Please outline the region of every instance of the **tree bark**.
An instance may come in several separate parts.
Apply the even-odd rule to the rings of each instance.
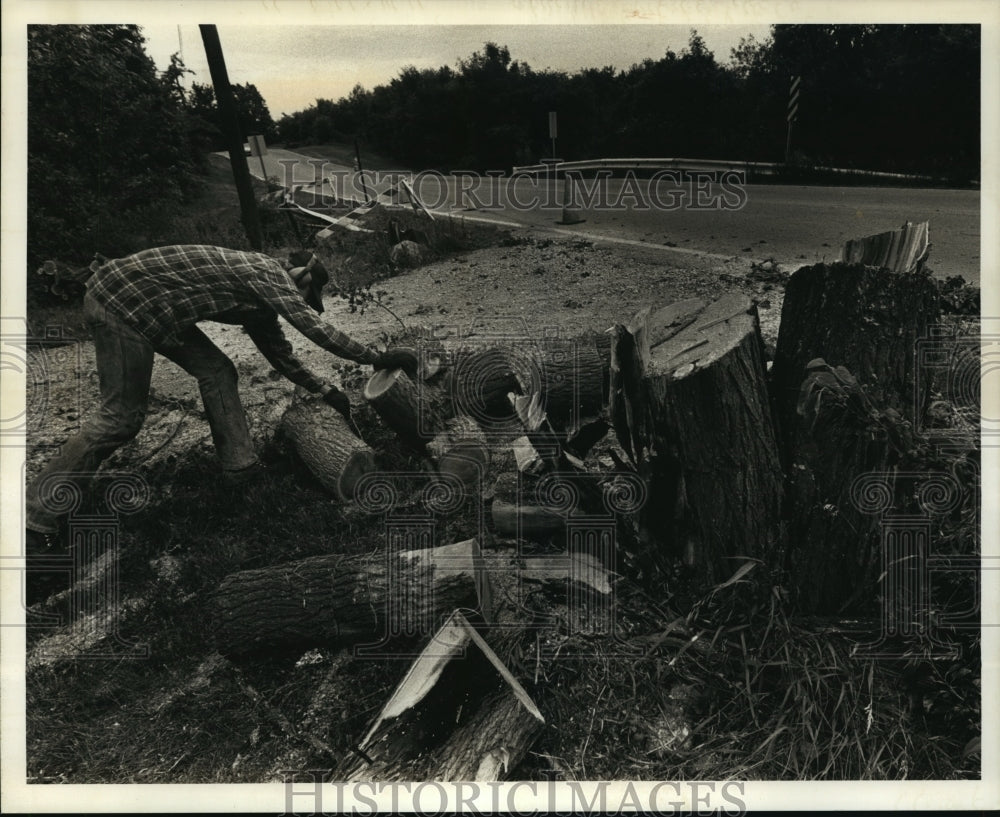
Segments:
[[[928,328],[939,316],[937,288],[927,275],[899,274],[869,266],[840,264],[805,266],[792,275],[786,287],[771,379],[777,418],[787,453],[790,432],[795,426],[795,410],[799,389],[806,375],[806,363],[821,357],[831,366],[845,366],[857,379],[875,404],[896,410],[912,421],[921,419],[929,391],[929,380],[917,378],[918,340],[927,337]]]
[[[336,643],[342,645],[399,638],[411,638],[435,631],[443,617],[459,606],[479,610],[489,620],[491,592],[477,541],[472,539],[434,549],[352,556],[334,555],[314,557],[271,567],[238,572],[226,577],[209,599],[211,624],[220,652],[234,656],[265,649],[298,648]]]
[[[816,374],[806,379],[800,403],[792,465],[789,471],[787,488],[789,585],[797,609],[819,615],[845,613],[873,604],[881,565],[881,518],[865,511],[852,491],[855,480],[864,473],[882,473],[888,481],[894,451],[883,421],[884,415],[869,404],[861,389],[853,387],[844,368],[840,377],[833,376],[829,387],[816,383]]]
[[[541,396],[541,406],[554,429],[568,436],[577,432],[582,425],[601,416],[606,406],[609,383],[609,361],[601,355],[593,335],[576,338],[545,338],[539,342],[537,352],[530,360],[530,365],[520,367],[516,373],[522,393],[527,395],[537,393]]]
[[[414,383],[402,369],[377,371],[366,384],[363,394],[366,401],[370,403],[380,418],[407,443],[419,448],[434,438],[444,425],[448,412],[445,407],[445,396],[439,389],[424,382]]]
[[[646,504],[653,528],[712,584],[731,574],[737,557],[756,557],[776,565],[780,561],[782,546],[780,515],[783,483],[776,439],[766,387],[764,357],[756,308],[746,296],[735,292],[705,307],[684,327],[649,351],[637,400],[645,408],[644,431],[637,443],[648,444],[652,502]],[[641,361],[647,354],[641,329],[635,354]]]
[[[872,472],[889,475],[900,455],[892,440],[904,417],[915,425],[922,418],[932,382],[918,371],[919,343],[939,315],[936,285],[924,274],[907,272],[920,267],[927,253],[926,225],[847,243],[843,255],[887,265],[883,268],[845,263],[804,267],[792,275],[786,289],[771,384],[786,475],[790,584],[800,609],[817,615],[855,612],[874,602],[881,565],[879,517],[865,512],[851,491],[856,479]]]
[[[300,460],[323,487],[342,501],[352,501],[357,483],[363,476],[377,469],[374,453],[366,443],[357,436],[340,413],[322,401],[298,389],[291,405],[284,415],[280,425],[281,432],[289,439]]]
[[[484,479],[490,463],[490,450],[486,435],[475,421],[463,414],[446,421],[444,428],[426,446],[427,452],[435,463],[439,473],[456,476],[466,487],[473,487]]]
[[[544,724],[544,719],[526,691],[459,611],[455,611],[436,633],[403,679],[358,747],[357,756],[336,778],[348,781],[497,781],[512,774]]]

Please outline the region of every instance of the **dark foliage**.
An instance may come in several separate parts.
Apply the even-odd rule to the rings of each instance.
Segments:
[[[28,263],[32,269],[48,257],[85,264],[97,250],[110,256],[140,249],[142,233],[176,210],[177,205],[196,191],[204,164],[204,133],[189,114],[179,80],[185,69],[177,57],[162,75],[144,49],[144,40],[137,25],[34,25],[28,29]]]
[[[256,86],[251,83],[231,85],[241,133],[245,136],[253,134],[262,134],[268,142],[273,141],[275,134],[275,126],[267,105]],[[226,144],[220,125],[213,86],[206,84],[193,83],[188,98],[189,109],[205,127],[212,150],[225,150]]]

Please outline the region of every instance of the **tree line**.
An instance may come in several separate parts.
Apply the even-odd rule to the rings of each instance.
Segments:
[[[491,42],[455,66],[421,70],[409,65],[388,83],[368,90],[359,85],[338,101],[319,99],[309,108],[279,118],[276,137],[291,146],[360,138],[368,148],[412,168],[489,170],[534,163],[550,155],[548,111],[558,112],[558,155],[566,160],[619,156],[716,158],[756,161],[785,161],[789,94],[792,77],[800,76],[798,115],[793,125],[790,160],[797,163],[936,175],[963,182],[979,178],[980,34],[979,25],[775,25],[763,43],[748,36],[720,63],[695,30],[679,55],[668,48],[660,59],[649,58],[625,70],[586,68],[576,72],[538,71],[513,58],[507,46]]]

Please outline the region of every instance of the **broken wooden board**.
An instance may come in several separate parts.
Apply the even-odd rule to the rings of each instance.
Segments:
[[[513,772],[544,725],[544,718],[523,687],[459,611],[455,611],[428,642],[355,750],[355,756],[336,778],[347,781],[495,781],[505,779]]]

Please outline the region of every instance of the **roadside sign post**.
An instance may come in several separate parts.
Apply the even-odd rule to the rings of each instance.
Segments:
[[[799,94],[799,88],[801,81],[801,76],[797,75],[792,77],[789,95],[789,99],[787,111],[787,130],[785,160],[786,165],[790,162],[791,148],[791,140],[792,126],[797,114]]]
[[[552,146],[552,159],[555,160],[556,156],[556,151],[555,142],[557,135],[557,112],[551,110],[548,115],[549,123],[549,136]]]

